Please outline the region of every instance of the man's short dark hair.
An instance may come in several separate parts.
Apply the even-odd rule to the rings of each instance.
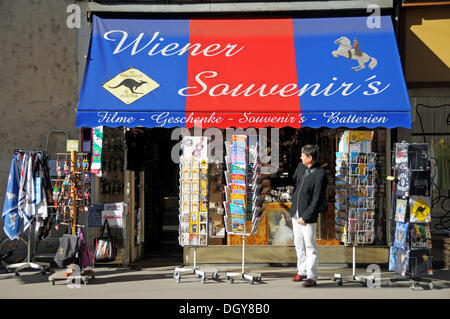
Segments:
[[[318,161],[319,157],[319,147],[316,145],[306,145],[302,147],[301,152],[305,154],[307,156],[311,156],[313,161]]]

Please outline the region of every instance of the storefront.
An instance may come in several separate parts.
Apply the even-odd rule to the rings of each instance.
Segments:
[[[95,200],[103,202],[124,200],[131,208],[128,213],[130,262],[143,256],[148,242],[155,239],[155,229],[148,226],[147,217],[154,220],[166,217],[154,213],[155,201],[163,201],[160,206],[171,206],[177,214],[180,202],[175,193],[179,190],[178,163],[172,163],[177,157],[181,134],[197,135],[214,135],[215,146],[223,145],[229,135],[240,134],[229,130],[240,128],[259,136],[267,134],[272,154],[280,155],[266,164],[275,169],[267,176],[273,189],[286,190],[287,182],[299,161],[298,152],[303,144],[314,143],[321,147],[321,159],[327,171],[331,187],[335,186],[335,164],[341,136],[348,130],[371,131],[371,148],[377,154],[378,187],[376,229],[379,233],[371,244],[360,250],[360,256],[368,256],[362,262],[386,262],[388,257],[386,223],[389,218],[390,187],[385,178],[390,172],[390,128],[411,126],[410,107],[390,16],[382,16],[378,27],[370,28],[365,17],[297,19],[208,19],[186,20],[105,19],[94,15],[89,53],[77,111],[77,127],[104,127],[103,171],[115,171],[117,175],[104,174],[97,181]],[[273,245],[269,219],[287,208],[278,202],[275,191],[266,202],[266,226],[249,245],[246,261],[289,263],[295,261],[295,251],[289,244]],[[334,233],[335,223],[334,189],[329,189],[328,214],[322,214],[319,227],[320,258],[322,262],[337,263],[350,262],[351,254]],[[219,231],[219,235],[210,230],[207,246],[198,248],[198,262],[240,262],[240,248],[233,237]],[[216,159],[209,158],[209,220],[223,220],[224,180],[223,154]],[[185,245],[183,262],[192,263],[190,245]],[[156,198],[153,193],[165,188],[170,189],[162,198]],[[152,162],[150,153],[159,159]]]

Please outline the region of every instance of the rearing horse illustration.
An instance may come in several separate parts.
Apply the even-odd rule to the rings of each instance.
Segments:
[[[334,41],[335,44],[340,44],[336,51],[332,51],[332,55],[337,58],[337,57],[342,56],[349,58],[349,50],[351,53],[350,58],[353,60],[357,60],[359,64],[358,66],[352,68],[355,72],[365,68],[365,64],[370,60],[369,67],[371,70],[377,66],[377,60],[374,58],[363,52],[361,56],[357,56],[355,53],[355,49],[351,46],[350,41],[347,37],[343,36]]]

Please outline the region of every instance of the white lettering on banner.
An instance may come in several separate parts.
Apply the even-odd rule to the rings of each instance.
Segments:
[[[197,96],[205,93],[212,97],[216,97],[224,95],[228,95],[234,97],[242,95],[248,97],[256,94],[261,97],[265,97],[271,95],[278,95],[282,97],[301,96],[309,91],[311,96],[317,96],[322,94],[325,96],[332,96],[342,89],[341,96],[348,96],[353,94],[361,89],[362,85],[358,85],[354,87],[354,83],[350,83],[342,82],[339,88],[331,92],[331,88],[337,83],[333,82],[327,85],[323,90],[319,91],[321,87],[321,83],[306,83],[301,88],[295,83],[290,83],[283,86],[276,84],[271,86],[268,84],[263,84],[258,87],[254,83],[247,85],[244,89],[244,84],[238,84],[233,88],[229,85],[225,83],[220,83],[213,86],[209,87],[205,80],[209,78],[216,78],[219,72],[213,71],[204,71],[199,73],[195,77],[195,81],[199,86],[184,87],[178,90],[178,94],[182,96]],[[381,89],[377,88],[383,84],[379,81],[373,81],[367,84],[372,91],[363,91],[362,94],[367,95],[374,95],[379,94],[386,90],[390,85],[389,83]],[[374,75],[365,80],[365,82],[375,79],[377,75]],[[336,76],[331,79],[337,81]]]
[[[307,119],[301,115],[293,116],[289,114],[284,116],[276,115],[254,115],[250,112],[244,112],[243,117],[237,121],[241,124],[273,124],[280,123],[285,124],[302,123]]]
[[[170,112],[164,112],[162,113],[151,115],[151,119],[162,127],[166,126],[166,124],[181,124],[185,123],[190,124],[211,124],[212,127],[215,124],[219,124],[223,122],[224,118],[220,116],[216,116],[216,112],[212,112],[212,113],[206,116],[196,116],[194,112],[191,112],[185,117],[170,116]]]
[[[160,54],[163,56],[171,56],[176,55],[180,56],[191,50],[190,55],[194,56],[202,54],[209,57],[222,54],[226,57],[231,57],[237,54],[243,50],[244,46],[239,46],[235,44],[228,43],[225,45],[214,43],[204,47],[199,43],[187,43],[182,47],[180,49],[181,44],[174,42],[163,45],[164,38],[159,36],[160,32],[158,31],[154,32],[150,41],[139,48],[140,43],[145,34],[144,32],[140,33],[135,39],[127,44],[124,44],[128,37],[128,32],[121,30],[112,30],[104,33],[103,38],[109,41],[116,42],[116,38],[109,37],[114,34],[122,35],[120,41],[113,51],[113,55],[120,53],[132,46],[131,53],[132,56],[140,52],[149,47],[148,55],[153,56]]]
[[[108,123],[115,124],[130,124],[136,121],[136,120],[137,119],[132,116],[120,116],[119,117],[118,112],[99,112],[97,113],[99,117],[98,124],[104,124]]]
[[[341,112],[332,112],[328,113],[322,113],[327,119],[327,123],[338,124],[362,124],[360,123],[369,124],[375,124],[386,123],[388,120],[388,118],[383,116],[381,117],[371,114],[368,116],[364,116],[353,114],[345,115],[341,115]]]

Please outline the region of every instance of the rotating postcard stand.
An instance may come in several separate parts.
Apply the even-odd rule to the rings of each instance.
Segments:
[[[225,192],[226,199],[223,204],[225,213],[224,222],[226,227],[227,233],[234,235],[242,236],[242,265],[241,272],[230,272],[226,273],[226,278],[232,284],[236,278],[241,278],[248,281],[250,284],[261,281],[261,274],[254,274],[246,273],[245,268],[245,250],[246,236],[250,236],[256,233],[257,226],[262,217],[260,214],[260,196],[258,196],[258,184],[260,176],[259,171],[261,166],[258,160],[257,138],[251,138],[248,144],[246,135],[233,135],[231,144],[225,141],[227,155],[225,158],[226,166],[225,177],[226,181]],[[251,232],[247,232],[246,225],[246,215],[253,213]],[[247,160],[247,150],[249,155]]]
[[[356,275],[356,246],[371,244],[374,242],[375,227],[376,196],[375,198],[376,153],[371,152],[371,143],[373,136],[373,131],[345,131],[341,137],[336,155],[336,182],[335,208],[336,238],[348,246],[352,245],[352,278],[363,286],[367,286],[369,277]],[[335,274],[332,279],[337,282],[340,287],[343,279],[341,274]]]
[[[207,274],[212,274],[211,279],[216,280],[219,278],[217,269],[198,269],[197,264],[197,247],[202,246],[207,246],[208,232],[208,172],[207,149],[207,137],[197,136],[185,136],[182,141],[182,148],[183,154],[180,158],[180,175],[179,242],[182,247],[188,246],[193,248],[193,267],[176,267],[174,271],[174,277],[177,283],[181,282],[181,274],[194,274],[195,277],[200,278],[202,283],[205,282]]]

